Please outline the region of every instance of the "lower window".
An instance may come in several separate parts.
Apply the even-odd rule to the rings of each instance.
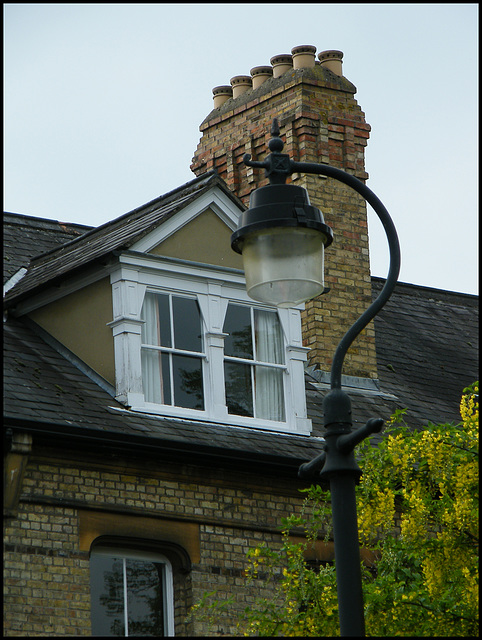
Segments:
[[[96,548],[92,551],[90,563],[92,636],[155,636],[159,637],[173,635],[173,604],[172,571],[169,561],[161,555],[125,550]]]

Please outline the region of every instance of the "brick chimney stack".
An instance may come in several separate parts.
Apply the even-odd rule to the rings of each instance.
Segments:
[[[285,146],[283,151],[296,161],[326,163],[345,170],[362,180],[366,180],[364,153],[370,129],[355,98],[356,87],[342,75],[342,52],[334,50],[321,52],[316,61],[316,47],[309,45],[293,47],[291,54],[274,55],[271,59],[272,75],[266,67],[255,67],[249,76],[235,76],[231,81],[233,98],[226,85],[214,89],[215,107],[200,125],[202,136],[194,156],[191,170],[198,175],[215,168],[231,189],[248,206],[250,192],[268,183],[263,171],[246,167],[242,161],[245,152],[251,154],[253,160],[263,160],[267,153],[272,119],[277,116]],[[308,363],[329,372],[335,348],[346,331],[371,303],[371,288],[366,203],[356,192],[336,181],[318,176],[293,174],[290,181],[307,189],[312,204],[322,210],[326,223],[334,230],[334,241],[325,255],[325,286],[330,287],[330,292],[308,302],[302,315],[304,344],[310,348]],[[343,372],[348,375],[377,378],[373,322],[369,324],[348,352]],[[264,77],[261,83],[255,78],[261,68]],[[219,96],[219,89],[225,90],[223,96]]]

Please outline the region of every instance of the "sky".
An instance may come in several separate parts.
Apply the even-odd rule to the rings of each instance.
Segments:
[[[401,282],[473,294],[478,294],[478,4],[450,3],[363,4],[287,3],[174,3],[75,4],[5,3],[4,8],[4,211],[95,226],[116,218],[193,179],[190,164],[201,135],[198,127],[213,108],[212,89],[258,65],[268,65],[271,57],[303,44],[316,45],[317,53],[331,48],[343,51],[343,73],[357,88],[356,98],[372,128],[366,154],[367,184],[387,207],[398,231],[402,255]],[[388,270],[388,249],[382,226],[373,211],[368,208],[371,275],[385,277]]]

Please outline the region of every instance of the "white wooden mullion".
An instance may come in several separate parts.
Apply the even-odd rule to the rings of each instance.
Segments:
[[[275,369],[280,369],[287,370],[287,365],[285,364],[270,363],[268,362],[249,359],[240,358],[233,356],[225,356],[224,359],[226,361],[239,362],[237,363],[259,366],[267,367]]]
[[[204,352],[196,352],[167,347],[157,346],[158,345],[153,345],[142,343],[141,346],[144,349],[149,349],[155,351],[157,351],[179,355],[183,355],[187,356],[198,357],[203,359],[207,359],[207,354]]]
[[[128,597],[127,578],[126,563],[126,559],[124,556],[123,561],[123,575],[124,597],[124,620],[125,636],[129,636],[128,623]]]

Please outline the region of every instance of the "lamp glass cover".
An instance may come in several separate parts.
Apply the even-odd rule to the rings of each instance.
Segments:
[[[255,300],[286,308],[295,306],[320,294],[324,288],[324,249],[325,235],[318,230],[301,227],[270,227],[247,235],[243,244],[242,254],[248,295]]]

